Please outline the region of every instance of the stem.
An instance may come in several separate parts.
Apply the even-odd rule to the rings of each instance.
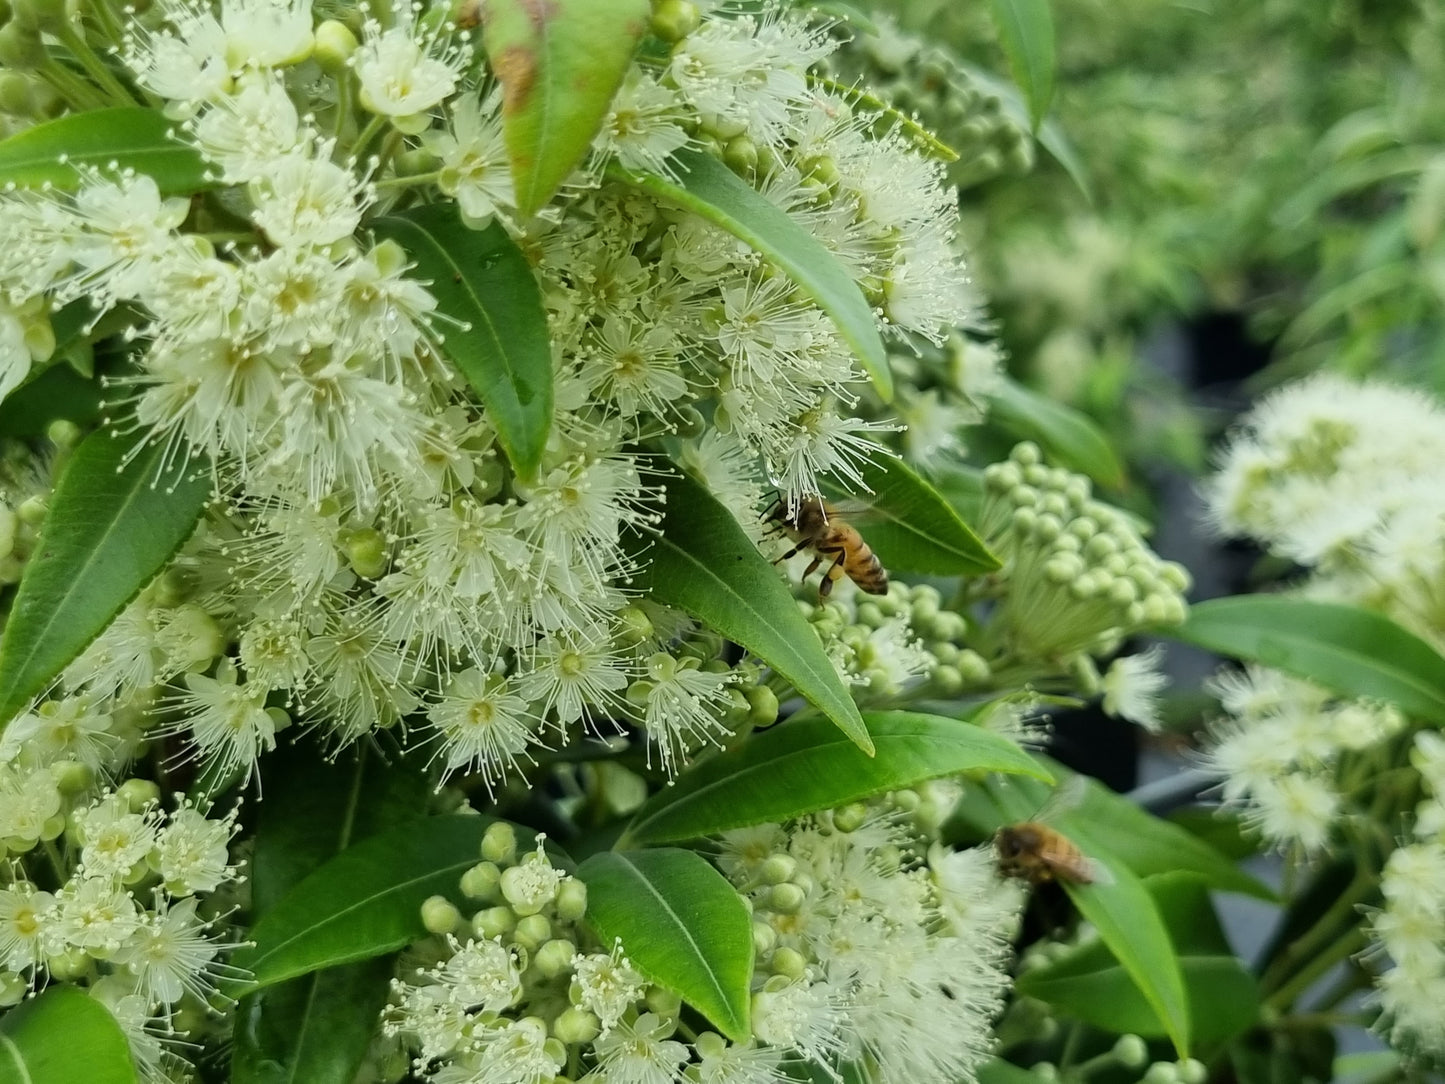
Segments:
[[[1060,1074],[1065,1071],[1074,1063],[1083,1035],[1083,1026],[1078,1021],[1071,1024],[1057,1063]]]
[[[1371,895],[1375,888],[1375,878],[1369,871],[1361,869],[1335,902],[1308,931],[1292,942],[1266,968],[1260,982],[1262,991],[1266,993],[1279,989],[1298,964],[1308,966],[1319,951],[1340,935],[1339,925],[1355,921],[1355,908]]]
[[[1347,967],[1346,973],[1311,1006],[1311,1011],[1316,1013],[1335,1009],[1347,998],[1357,991],[1369,988],[1372,984],[1373,977],[1369,971],[1358,965]]]
[[[333,142],[339,144],[347,121],[352,112],[351,74],[348,68],[336,80],[337,92],[336,111],[332,129]]]
[[[359,161],[362,157],[365,149],[387,124],[387,118],[378,114],[371,119],[359,134],[351,149],[351,154]]]
[[[382,146],[371,167],[373,176],[380,174],[395,155],[404,138],[403,133],[397,130],[393,130],[384,138]]]
[[[45,840],[41,844],[55,875],[57,887],[63,887],[67,882],[69,878],[64,862],[53,840]]]
[[[73,107],[80,111],[105,108],[109,103],[97,95],[91,87],[50,56],[34,70],[44,79]]]
[[[403,177],[399,176],[373,182],[374,186],[378,189],[411,187],[434,183],[441,175],[441,170]]]
[[[1354,927],[1326,950],[1317,955],[1288,981],[1265,1000],[1265,1004],[1279,1012],[1283,1013],[1316,981],[1342,960],[1347,958],[1366,946],[1368,939],[1362,928]]]
[[[101,87],[108,92],[118,105],[135,105],[136,100],[129,90],[122,84],[93,50],[83,35],[67,22],[63,22],[57,32],[58,39],[68,48],[72,55]]]

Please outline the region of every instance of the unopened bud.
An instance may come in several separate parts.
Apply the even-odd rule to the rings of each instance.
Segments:
[[[563,1011],[553,1022],[551,1029],[552,1034],[563,1043],[571,1046],[580,1045],[592,1042],[600,1032],[600,1023],[595,1014],[574,1006]]]
[[[435,895],[424,900],[421,906],[421,914],[423,925],[430,933],[440,935],[452,933],[461,925],[462,917],[456,906],[443,896]]]
[[[353,32],[345,24],[335,20],[325,20],[318,25],[314,33],[314,46],[313,57],[323,72],[332,77],[348,77],[347,67],[350,59],[360,45]]]
[[[653,9],[650,25],[651,33],[665,42],[674,43],[680,41],[697,28],[700,22],[700,13],[698,7],[689,0],[660,0]]]
[[[804,978],[807,972],[807,962],[805,957],[795,949],[788,947],[777,948],[769,960],[769,967],[774,974],[797,980]]]
[[[565,922],[577,922],[584,917],[587,907],[587,891],[585,883],[574,878],[568,878],[559,885],[554,902],[554,909],[558,918]]]
[[[486,940],[491,940],[509,934],[516,924],[516,914],[509,908],[502,905],[477,911],[472,917],[472,928],[477,937]]]
[[[513,941],[529,951],[534,951],[551,939],[552,930],[550,922],[546,917],[540,914],[532,914],[523,917],[518,920],[512,932]]]
[[[571,971],[573,959],[577,952],[576,944],[566,939],[552,939],[541,945],[532,956],[531,964],[544,978],[551,979]]]
[[[499,867],[494,862],[484,861],[473,866],[464,873],[460,881],[461,891],[469,898],[484,902],[491,902],[497,899],[501,874]]]
[[[772,886],[768,894],[769,906],[775,911],[786,914],[794,914],[800,910],[806,898],[804,890],[795,883],[784,883]]]
[[[500,864],[512,862],[516,856],[516,834],[512,825],[503,821],[497,821],[488,826],[481,843],[480,852],[483,859]]]
[[[645,998],[646,1005],[649,1010],[665,1018],[675,1018],[681,1009],[681,998],[676,992],[660,986],[651,986],[647,991]]]
[[[132,813],[140,812],[159,803],[160,795],[159,787],[154,782],[137,778],[131,778],[122,783],[115,793]]]
[[[386,538],[382,533],[374,528],[369,527],[353,532],[347,541],[345,549],[349,566],[357,575],[369,580],[378,579],[388,568],[389,547]]]

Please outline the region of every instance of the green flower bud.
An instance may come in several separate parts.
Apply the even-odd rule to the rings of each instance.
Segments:
[[[1058,1081],[1059,1077],[1057,1066],[1048,1062],[1040,1062],[1030,1067],[1029,1071],[1037,1080],[1048,1082]]]
[[[626,647],[637,646],[654,636],[654,627],[643,608],[636,604],[628,604],[616,617],[616,639],[620,645]]]
[[[385,536],[374,528],[369,527],[354,531],[346,541],[345,550],[349,567],[360,577],[370,580],[378,579],[387,569],[389,562],[389,545]]]
[[[966,686],[966,679],[958,666],[948,665],[940,665],[935,667],[929,672],[929,679],[934,689],[940,696],[951,697],[960,693]]]
[[[770,726],[777,722],[779,713],[779,704],[777,696],[768,686],[757,685],[742,691],[750,709],[748,720],[754,727],[762,728]]]
[[[519,918],[512,932],[512,940],[530,952],[534,951],[551,939],[552,933],[551,922],[542,914],[532,914]]]
[[[462,917],[456,906],[443,896],[433,895],[424,900],[421,909],[422,924],[430,933],[440,935],[452,933],[461,925]]]
[[[765,922],[755,920],[752,924],[752,939],[755,956],[765,957],[775,948],[777,941],[777,932],[772,926]]]
[[[991,670],[986,660],[976,652],[971,649],[966,649],[961,652],[957,663],[957,667],[965,682],[969,686],[979,685],[987,681],[991,675]]]
[[[54,763],[51,768],[56,788],[62,795],[73,796],[89,789],[95,781],[94,772],[88,765],[72,760],[62,760]]]
[[[1138,599],[1138,589],[1132,581],[1126,578],[1112,580],[1107,593],[1110,603],[1121,608],[1126,608]]]
[[[757,146],[752,139],[745,135],[738,135],[729,140],[724,147],[723,159],[726,165],[736,173],[750,175],[756,170],[759,158]]]
[[[789,855],[780,853],[775,853],[767,858],[758,869],[758,877],[767,884],[776,885],[791,882],[797,872],[798,866],[796,859]]]
[[[496,821],[487,828],[480,846],[481,858],[498,864],[509,863],[515,860],[517,844],[516,833],[511,824],[503,821]]]
[[[834,828],[839,832],[848,833],[854,832],[867,821],[869,812],[867,806],[859,801],[836,808],[833,812],[832,819]]]
[[[1203,1084],[1209,1075],[1205,1065],[1197,1059],[1189,1058],[1181,1061],[1177,1064],[1176,1073],[1181,1084]]]
[[[669,989],[659,986],[650,986],[647,991],[644,998],[647,1008],[661,1017],[675,1019],[680,1012],[682,1003],[680,995]]]
[[[135,778],[131,778],[122,783],[115,793],[132,813],[140,812],[159,803],[160,797],[159,787],[152,781]]]
[[[689,0],[661,0],[653,8],[650,24],[651,33],[663,41],[672,44],[680,41],[695,30],[700,22],[700,13],[698,7]]]
[[[8,1008],[18,1004],[29,990],[29,982],[18,972],[3,969],[0,973],[0,1008]]]
[[[1119,1037],[1113,1047],[1113,1053],[1115,1058],[1123,1068],[1134,1069],[1143,1068],[1148,1056],[1147,1045],[1140,1036],[1133,1034],[1126,1034]]]
[[[46,958],[51,979],[62,981],[77,981],[90,973],[93,967],[93,958],[78,948],[70,948]]]
[[[570,878],[560,883],[554,903],[554,911],[561,921],[574,923],[582,919],[587,910],[587,891],[585,883],[574,878]]]
[[[782,947],[773,952],[769,960],[769,968],[776,975],[781,975],[791,979],[798,980],[804,978],[808,969],[806,958],[797,950],[787,947]]]
[[[484,902],[494,902],[498,897],[499,885],[501,874],[499,867],[494,862],[484,861],[473,866],[463,874],[460,883],[461,891],[469,898]]]
[[[1042,460],[1042,453],[1036,444],[1030,441],[1023,441],[1013,447],[1009,459],[1023,467],[1027,467],[1039,464]]]
[[[784,883],[772,886],[768,893],[768,902],[772,910],[785,914],[793,914],[800,910],[806,898],[805,893],[801,887],[793,883]]]
[[[936,638],[942,641],[958,642],[967,634],[967,622],[965,617],[961,614],[951,610],[941,610],[934,621],[933,633]]]
[[[16,513],[21,523],[27,526],[36,527],[41,525],[48,511],[48,505],[45,499],[39,496],[32,496],[21,503],[16,509]],[[5,28],[0,28],[0,36],[4,33]]]
[[[336,20],[325,20],[315,28],[313,57],[323,72],[334,78],[349,78],[348,63],[360,45],[353,31],[343,23]]]
[[[575,1046],[590,1043],[600,1034],[600,1022],[593,1013],[574,1006],[560,1013],[553,1022],[550,1030],[553,1036],[569,1046]]]
[[[875,629],[883,625],[886,619],[880,607],[872,601],[859,602],[856,608],[857,619],[859,623]]]
[[[532,956],[531,964],[544,978],[551,979],[571,971],[573,958],[577,955],[576,943],[566,939],[552,939],[541,945]]]
[[[46,429],[46,437],[53,444],[62,449],[68,449],[76,447],[84,435],[79,426],[67,419],[56,419],[49,424]]]
[[[29,117],[34,113],[36,104],[32,94],[30,80],[18,72],[4,71],[0,73],[0,112],[19,117]]]
[[[516,914],[507,906],[497,906],[476,912],[472,919],[472,930],[479,939],[490,940],[508,935],[516,924]]]

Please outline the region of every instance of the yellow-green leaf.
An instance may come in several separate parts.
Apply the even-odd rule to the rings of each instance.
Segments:
[[[491,67],[503,89],[503,134],[509,156],[517,207],[528,215],[542,207],[581,160],[600,125],[631,61],[632,54],[647,26],[650,10],[649,0],[485,0],[483,41]]]
[[[83,177],[83,170],[91,168],[130,170],[153,177],[162,195],[186,194],[211,187],[215,183],[207,177],[207,165],[196,149],[172,136],[175,124],[156,110],[136,107],[121,107],[74,113],[28,128],[0,142],[0,186],[12,183],[21,188],[39,188],[47,184],[65,190],[77,188]]]

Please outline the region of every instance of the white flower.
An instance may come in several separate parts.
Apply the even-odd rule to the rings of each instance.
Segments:
[[[656,745],[662,766],[670,775],[675,774],[680,763],[700,744],[720,744],[720,737],[730,733],[719,717],[729,704],[725,691],[734,678],[731,673],[713,673],[698,669],[696,659],[677,660],[664,653],[658,653],[649,658],[647,687],[643,704],[642,724],[652,743]]]
[[[614,946],[610,954],[578,954],[572,961],[579,997],[579,1005],[596,1015],[604,1034],[617,1024],[627,1010],[640,1001],[646,990],[647,983],[643,976],[633,969],[618,942]]]
[[[503,140],[500,115],[501,93],[498,87],[483,97],[466,93],[452,105],[452,127],[450,132],[433,130],[423,133],[421,140],[424,147],[442,161],[438,185],[443,192],[454,197],[466,218],[478,228],[500,210],[511,210],[515,201],[507,151]]]
[[[1115,659],[1102,679],[1103,707],[1107,714],[1128,720],[1152,732],[1157,732],[1162,724],[1159,715],[1159,693],[1169,685],[1169,678],[1158,669],[1163,659],[1163,648],[1157,645],[1147,651]]]
[[[220,820],[210,820],[194,807],[184,806],[169,816],[168,823],[157,832],[155,848],[151,861],[167,892],[178,897],[203,892],[212,892],[224,881],[235,876],[235,869],[229,865],[228,847],[230,839],[236,830],[236,810]]]
[[[1297,844],[1307,852],[1317,852],[1324,849],[1331,838],[1333,828],[1339,816],[1340,795],[1328,782],[1313,775],[1289,773],[1255,787],[1250,796],[1250,803],[1245,812],[1246,822],[1258,828],[1266,839],[1282,844]]]
[[[609,1084],[673,1084],[680,1079],[678,1070],[688,1058],[688,1046],[669,1038],[676,1026],[652,1013],[645,1013],[632,1024],[622,1022],[593,1043],[602,1077]]]
[[[229,682],[194,673],[185,675],[184,682],[188,691],[177,698],[183,721],[175,725],[177,729],[188,729],[201,759],[215,766],[221,777],[253,773],[260,754],[275,748],[276,721],[264,704],[266,689],[236,682],[233,673]]]
[[[311,0],[221,0],[221,21],[226,33],[226,58],[235,71],[247,66],[270,67],[296,63],[308,56],[313,45]]]
[[[64,826],[59,816],[63,799],[57,788],[53,772],[48,768],[27,768],[17,764],[0,764],[0,839],[5,840],[11,853],[23,853],[42,839],[53,839]]]
[[[61,290],[64,296],[90,295],[97,307],[140,296],[150,288],[157,267],[178,243],[174,233],[189,213],[189,200],[177,197],[163,199],[153,178],[143,174],[112,181],[98,178],[80,188],[73,200],[73,212],[80,229],[73,240],[70,255],[80,269],[73,282]]]
[[[350,171],[323,159],[293,153],[272,162],[262,176],[252,181],[251,190],[254,205],[253,220],[271,242],[279,246],[324,246],[351,236],[360,223],[364,204],[363,193]]]
[[[98,708],[89,697],[83,695],[47,701],[12,721],[0,739],[0,760],[23,760],[27,763],[49,764],[62,759],[74,760],[99,773],[111,767],[122,742],[111,730],[113,719],[109,713]]]
[[[614,645],[611,635],[602,625],[594,623],[580,627],[560,629],[538,641],[530,659],[531,669],[518,681],[521,696],[542,703],[559,724],[566,725],[585,718],[606,717],[620,701],[620,692],[630,684],[624,653]]]
[[[218,20],[209,13],[179,7],[168,13],[168,21],[175,29],[147,35],[138,19],[129,21],[124,59],[141,84],[161,97],[186,106],[219,97],[230,84],[231,70],[228,62],[226,34]],[[192,110],[183,108],[167,112],[182,115]]]
[[[420,30],[407,15],[407,8],[399,7],[393,12],[397,23],[385,31],[374,23],[368,23],[364,42],[351,59],[360,87],[361,103],[370,111],[384,116],[402,118],[424,113],[454,93],[466,56],[463,50],[438,48],[436,40],[420,38]]]
[[[499,1028],[486,1030],[472,1079],[490,1084],[550,1084],[566,1064],[565,1049],[560,1042],[550,1038],[545,1020],[529,1015],[519,1020],[508,1020]]]
[[[684,126],[686,118],[678,92],[663,86],[652,77],[636,67],[630,68],[599,130],[596,145],[605,154],[615,155],[618,162],[627,169],[669,175],[673,172],[667,158],[689,143],[689,137]]]
[[[522,993],[522,982],[515,951],[505,948],[499,941],[470,940],[464,945],[456,945],[453,954],[432,973],[435,980],[461,1008],[493,1014],[500,1013],[515,1004]]]
[[[130,880],[133,869],[145,860],[156,841],[156,825],[158,818],[154,811],[131,812],[125,801],[117,795],[112,794],[77,812],[76,825],[83,843],[80,864],[85,875],[117,880]]]
[[[528,853],[516,864],[503,870],[500,884],[501,892],[507,904],[520,916],[535,914],[556,898],[559,887],[569,879],[565,872],[552,866],[545,852],[542,837],[537,836],[537,850]]]
[[[976,930],[1009,930],[1015,923],[1024,903],[1023,891],[1015,879],[1006,879],[999,876],[996,858],[988,847],[953,850],[935,842],[928,850],[928,864],[938,896],[938,910],[955,934],[962,937]]]
[[[846,1047],[844,1010],[837,993],[827,983],[802,981],[781,983],[771,980],[764,988],[753,995],[752,1008],[753,1033],[756,1038],[771,1045],[794,1050],[821,1064],[832,1064]]]
[[[715,1043],[704,1043],[705,1033],[699,1036],[698,1047],[701,1057],[696,1069],[698,1084],[783,1084],[794,1079],[784,1070],[785,1052],[775,1047],[753,1045],[723,1044],[720,1039]]]
[[[224,178],[228,183],[241,184],[264,177],[278,160],[290,157],[303,149],[304,134],[295,105],[279,76],[268,73],[252,75],[241,80],[235,92],[215,99],[193,123],[190,130],[193,141],[204,156],[220,167]]]
[[[75,948],[98,954],[113,954],[125,947],[140,930],[144,917],[130,894],[107,878],[82,878],[69,882],[57,892],[51,909],[43,918],[46,951],[52,954]]]
[[[158,908],[156,913],[145,918],[132,938],[114,957],[115,962],[124,966],[135,976],[137,987],[150,1002],[171,1006],[188,992],[203,1003],[215,992],[215,959],[221,948],[220,943],[207,936],[208,923],[196,919],[197,899],[187,898]]]
[[[18,880],[0,890],[0,966],[19,972],[33,971],[42,960],[46,951],[47,934],[45,923],[53,917],[54,895],[41,891],[28,881]]]
[[[520,771],[519,758],[533,762],[527,747],[541,743],[536,732],[540,721],[532,712],[527,700],[515,694],[506,677],[473,668],[453,675],[437,702],[428,709],[427,716],[438,735],[447,773],[463,769],[480,773],[489,794],[506,776]]]

